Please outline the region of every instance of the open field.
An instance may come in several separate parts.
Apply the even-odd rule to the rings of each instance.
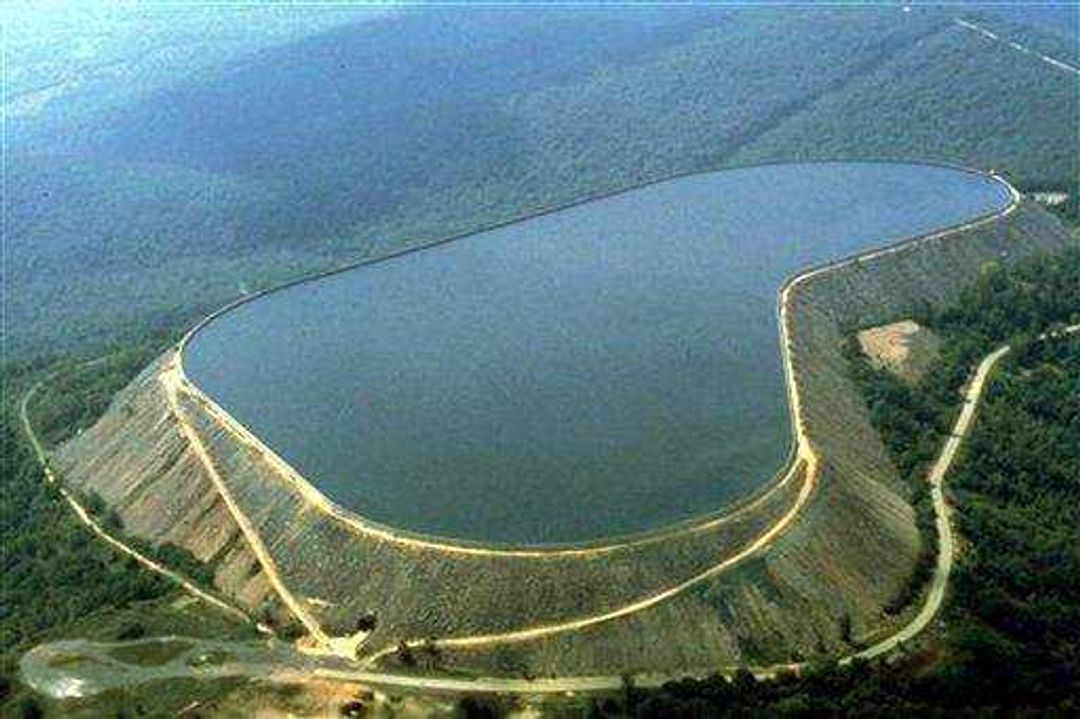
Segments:
[[[930,331],[912,320],[908,319],[862,330],[857,335],[859,346],[874,366],[888,371],[915,385],[929,369],[938,355],[940,340]]]

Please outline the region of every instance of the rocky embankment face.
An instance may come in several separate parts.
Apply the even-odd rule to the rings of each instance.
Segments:
[[[200,560],[215,565],[215,586],[244,605],[254,607],[270,596],[271,587],[202,465],[178,427],[178,418],[171,412],[159,377],[169,358],[165,357],[154,362],[112,400],[109,410],[93,427],[54,450],[54,463],[65,483],[84,493],[96,492],[122,520],[124,533],[158,544],[171,543],[189,550]]]
[[[646,540],[579,552],[507,553],[466,546],[448,547],[328,513],[257,446],[243,441],[198,394],[178,389],[170,403],[167,377],[174,359],[172,353],[149,367],[115,399],[106,415],[91,429],[57,449],[55,460],[64,482],[98,494],[120,515],[126,532],[153,542],[177,543],[214,566],[216,587],[251,608],[279,595],[237,521],[237,511],[256,529],[280,580],[314,623],[329,635],[349,634],[362,614],[374,611],[378,624],[364,651],[393,646],[399,640],[496,634],[603,614],[659,593],[739,554],[792,507],[807,476],[802,464],[748,507],[724,520],[658,534]],[[1025,204],[1004,218],[817,273],[792,287],[788,317],[794,378],[800,388],[805,432],[819,462],[813,493],[791,527],[767,548],[661,602],[592,626],[535,638],[441,651],[441,662],[496,673],[602,673],[686,669],[742,663],[766,664],[850,651],[852,642],[874,638],[899,621],[882,610],[907,582],[921,547],[909,495],[870,423],[863,401],[850,379],[842,341],[850,330],[902,318],[924,302],[947,305],[987,262],[1010,263],[1038,251],[1058,251],[1072,241],[1054,217]],[[226,505],[210,471],[226,485],[233,507]]]

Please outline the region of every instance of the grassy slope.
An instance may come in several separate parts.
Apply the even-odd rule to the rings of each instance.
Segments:
[[[851,9],[819,12],[717,11],[654,15],[634,12],[498,16],[490,13],[413,14],[326,31],[163,80],[134,97],[64,106],[12,126],[8,164],[11,350],[24,354],[47,347],[65,351],[137,336],[148,327],[175,326],[245,290],[361,254],[377,253],[650,178],[737,162],[819,155],[934,157],[1008,169],[1024,181],[1054,186],[1075,175],[1077,99],[1068,78],[958,31],[947,12]]]

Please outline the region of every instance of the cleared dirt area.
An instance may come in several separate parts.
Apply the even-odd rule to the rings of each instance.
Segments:
[[[917,384],[925,375],[939,354],[941,341],[933,332],[910,319],[905,319],[900,321],[860,331],[857,335],[860,348],[874,366],[894,374],[902,380],[911,384]]]
[[[1050,191],[1046,192],[1038,192],[1032,193],[1031,197],[1038,203],[1051,207],[1062,205],[1069,199],[1069,194],[1064,191]]]

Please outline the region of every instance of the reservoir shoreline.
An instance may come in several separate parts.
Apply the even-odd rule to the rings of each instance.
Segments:
[[[208,316],[185,335],[177,346],[177,370],[182,386],[248,442],[257,442],[259,450],[296,482],[304,494],[339,518],[346,518],[371,530],[386,532],[439,546],[464,548],[473,547],[497,551],[551,553],[602,550],[606,547],[620,547],[670,536],[675,533],[709,527],[757,506],[783,487],[794,474],[795,444],[788,440],[787,460],[772,478],[732,501],[718,503],[721,508],[710,512],[696,512],[688,518],[637,531],[607,534],[595,539],[579,541],[531,543],[503,542],[497,540],[448,538],[440,534],[401,528],[397,524],[378,521],[335,502],[270,447],[265,440],[252,432],[187,376],[183,363],[185,350],[192,338],[216,319],[253,300],[284,289],[360,268],[366,267],[466,238],[490,232],[492,227],[455,236],[419,248],[410,248],[388,256],[367,259],[302,278],[240,298]],[[794,280],[818,269],[853,261],[862,256],[877,253],[962,226],[1000,215],[1008,205],[1016,201],[1015,191],[999,178],[974,170],[935,163],[922,163],[881,161],[851,163],[839,162],[798,163],[799,166],[846,165],[886,165],[923,166],[957,170],[985,179],[996,180],[1004,191],[996,206],[983,214],[964,218],[962,222],[869,247],[854,254],[844,255],[842,259],[831,258],[787,276],[776,292],[778,298]],[[744,170],[788,163],[767,164],[690,174],[579,201],[568,206],[554,208],[496,225],[494,229],[516,224],[602,199],[689,177],[723,174],[729,170]],[[794,409],[790,400],[785,400],[789,436],[795,436],[791,415]],[[784,328],[781,322],[778,327],[783,342]],[[791,383],[785,372],[784,384]],[[865,239],[858,241],[865,247]]]

